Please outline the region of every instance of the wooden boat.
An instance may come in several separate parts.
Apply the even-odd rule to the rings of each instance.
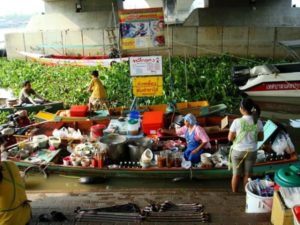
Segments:
[[[74,117],[63,115],[68,110],[58,110],[55,114],[47,112],[40,112],[34,117],[42,121],[46,121],[44,120],[53,121],[58,121],[67,122],[73,121],[96,120],[100,120],[106,117],[111,117],[124,116],[130,112],[129,108],[121,107],[114,108],[110,108],[107,110],[101,110],[94,112],[93,116],[85,117]],[[208,101],[196,101],[194,102],[184,102],[176,104],[176,112],[182,114],[186,114],[190,112],[197,116],[205,116],[220,113],[224,111],[227,107],[223,103],[215,106],[209,106]],[[166,104],[158,104],[156,105],[138,106],[137,110],[142,113],[146,111],[161,111],[166,112],[168,105]]]
[[[232,176],[232,171],[229,171],[227,167],[217,168],[192,168],[188,169],[171,167],[173,168],[160,168],[156,167],[150,168],[114,168],[112,167],[108,168],[106,167],[101,169],[99,168],[88,167],[72,166],[64,166],[60,164],[51,164],[53,163],[47,165],[47,172],[51,173],[55,173],[67,175],[86,176],[120,177],[137,178],[175,178],[179,177],[190,178],[211,179],[224,178],[228,178]],[[283,168],[287,168],[291,165],[296,165],[298,168],[300,165],[299,156],[293,154],[290,159],[283,160],[270,162],[260,163],[256,164],[253,169],[253,176],[263,176],[267,174],[272,174],[279,169]],[[34,166],[34,164],[28,162],[22,161],[14,161],[19,167],[25,169]]]
[[[245,66],[237,66],[233,67],[232,72],[232,78],[233,82],[237,85],[240,90],[244,92],[250,96],[262,96],[285,97],[300,97],[300,63],[287,63],[285,64],[273,64],[256,66],[250,69],[249,67]]]
[[[295,115],[300,113],[300,99],[296,98],[291,98],[287,97],[283,98],[279,97],[263,97],[257,96],[259,97],[252,97],[256,104],[258,104],[262,110],[269,111],[279,112],[284,113],[294,114]]]
[[[34,105],[22,106],[6,107],[0,108],[0,112],[5,112],[12,113],[19,110],[26,110],[28,113],[41,111],[42,110],[46,110],[50,112],[55,112],[64,108],[64,106],[63,102],[48,102],[50,103],[46,103],[39,105]]]
[[[162,178],[174,178],[178,177],[195,178],[205,178],[209,179],[231,177],[231,172],[227,170],[226,166],[218,168],[202,168],[194,167],[187,169],[180,167],[160,168],[156,166],[148,168],[121,168],[117,165],[112,165],[101,168],[74,166],[64,166],[62,163],[62,157],[66,156],[66,150],[57,151],[57,155],[51,155],[51,160],[40,164],[20,159],[13,156],[10,159],[14,161],[19,167],[25,170],[37,169],[45,174],[50,173],[57,173],[66,175],[87,176],[119,177],[125,177]],[[35,134],[44,134],[48,136],[52,135],[52,131],[66,126],[81,130],[83,134],[88,134],[90,127],[96,123],[95,121],[80,121],[78,122],[45,122],[38,125]],[[300,166],[299,158],[296,154],[292,154],[289,159],[285,159],[276,161],[272,161],[257,163],[254,168],[254,175],[259,176],[265,175],[267,173],[273,173],[278,169],[287,167],[293,164],[299,166]],[[224,129],[222,130],[213,130],[209,135],[212,141],[212,144],[216,143],[220,143],[227,140],[228,129]],[[200,118],[202,126],[209,126],[220,122],[220,118],[214,117],[205,117]],[[10,147],[10,152],[18,152],[21,145],[20,143]],[[104,119],[100,122],[96,122],[107,125],[109,123],[109,119]],[[75,140],[66,139],[65,143]],[[27,142],[29,140],[24,140],[23,143]]]
[[[204,116],[205,112],[209,112],[209,105],[208,101],[203,100],[203,101],[186,102],[182,102],[176,103],[176,112],[177,112],[184,115],[188,113],[192,113],[196,116],[199,116],[201,112],[201,109]],[[169,105],[165,104],[158,104],[156,105],[149,105],[139,106],[138,105],[137,110],[141,112],[150,111],[161,111],[166,112]],[[109,112],[111,116],[119,116],[123,114],[129,113],[130,109],[125,107],[117,107],[115,108],[109,108]],[[224,110],[223,107],[220,111]]]
[[[37,62],[47,65],[55,66],[60,65],[65,66],[63,65],[76,66],[98,66],[109,67],[114,63],[124,62],[128,61],[128,57],[122,58],[110,58],[107,56],[81,56],[83,57],[75,56],[53,55],[46,55],[35,53],[25,52],[21,51],[19,53]]]

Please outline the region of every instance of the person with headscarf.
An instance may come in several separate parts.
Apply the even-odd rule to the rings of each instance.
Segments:
[[[0,156],[0,225],[23,225],[27,224],[28,225],[31,217],[31,208],[25,192],[25,185],[21,176],[18,168],[13,161],[2,161],[1,158],[2,153]],[[0,143],[3,148],[3,143]]]
[[[206,149],[210,149],[211,147],[209,140],[210,141],[209,137],[205,131],[201,126],[197,124],[197,121],[194,115],[189,113],[184,118],[184,126],[180,128],[175,128],[176,130],[176,134],[179,136],[184,136],[187,142],[187,147],[184,153],[184,156],[186,160],[191,161],[191,163],[195,164],[200,162],[200,156],[205,150]]]
[[[250,99],[246,98],[241,101],[239,110],[242,115],[242,117],[234,120],[230,127],[228,138],[229,141],[233,141],[233,145],[231,147],[229,157],[229,169],[233,169],[233,174],[231,182],[232,191],[237,192],[238,190],[239,180],[242,175],[245,186],[252,173],[252,169],[257,157],[257,141],[261,141],[264,139],[263,126],[262,122],[258,118],[260,115],[260,108]]]

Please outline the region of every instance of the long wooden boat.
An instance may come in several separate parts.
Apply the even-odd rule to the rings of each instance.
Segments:
[[[50,112],[55,112],[64,108],[64,106],[63,102],[48,102],[50,103],[46,103],[39,105],[34,105],[22,106],[6,107],[0,108],[0,112],[5,112],[12,113],[19,110],[25,110],[29,113],[33,112],[37,112],[43,110]]]
[[[173,168],[160,168],[156,167],[150,168],[100,168],[85,167],[73,166],[64,166],[60,164],[48,164],[47,167],[47,172],[61,174],[65,175],[88,176],[92,177],[95,176],[111,177],[146,178],[175,178],[179,177],[190,178],[209,179],[224,178],[228,178],[232,176],[232,171],[229,171],[227,167],[217,168],[192,168],[188,169],[171,167]],[[283,168],[287,168],[291,165],[295,165],[300,168],[300,163],[299,156],[293,154],[290,159],[261,163],[256,164],[253,169],[253,176],[263,176],[267,174],[272,174],[279,169]],[[19,167],[25,169],[34,166],[34,164],[28,162],[22,161],[14,161]]]
[[[65,66],[63,65],[76,66],[98,66],[109,67],[114,63],[126,62],[128,59],[127,57],[123,58],[108,58],[108,56],[84,56],[80,57],[76,56],[51,55],[47,55],[35,53],[25,52],[22,51],[19,53],[37,62],[47,65],[55,66],[60,65]]]
[[[215,114],[218,110],[220,112],[226,109],[223,106],[218,108],[210,108],[208,101],[202,100],[203,101],[186,102],[182,102],[176,103],[176,107],[175,111],[179,113],[184,115],[188,113],[192,113],[196,116],[200,116],[201,113],[203,114],[201,116],[203,116],[214,110]],[[148,111],[161,111],[166,112],[169,105],[165,104],[157,104],[155,105],[149,105],[139,106],[138,105],[137,110],[141,112]],[[125,113],[129,113],[130,109],[125,107],[117,107],[115,108],[109,108],[109,112],[111,116],[119,116]]]
[[[13,157],[9,158],[12,160],[21,168],[25,170],[30,168],[39,170],[45,174],[48,173],[55,173],[67,175],[86,176],[120,177],[124,177],[163,178],[174,178],[179,177],[209,179],[230,177],[231,173],[226,166],[219,168],[202,168],[194,167],[187,169],[180,167],[160,168],[155,166],[148,168],[120,168],[119,166],[115,165],[106,166],[101,168],[74,166],[64,166],[61,159],[57,158],[64,152],[60,151],[52,160],[46,163],[38,164]],[[96,123],[95,121],[80,121],[78,122],[45,122],[38,125],[35,134],[44,134],[48,136],[52,135],[53,129],[59,129],[62,127],[70,127],[81,130],[83,134],[88,134],[90,127]],[[291,165],[300,166],[299,157],[294,153],[287,159],[257,163],[254,168],[254,175],[259,176],[265,175],[267,173],[272,173],[281,168],[289,167]],[[214,130],[209,133],[210,138],[213,143],[217,141],[220,143],[227,140],[228,129],[224,129],[222,130]],[[220,122],[220,119],[215,117],[208,117],[206,118],[201,118],[202,126],[208,126]],[[109,123],[109,119],[104,119],[100,122],[96,122],[106,125]],[[9,149],[16,149],[13,151],[19,151],[17,147],[21,146],[19,143]],[[71,140],[66,140],[67,142]]]
[[[76,117],[66,116],[68,110],[59,110],[54,114],[47,112],[39,112],[35,117],[41,121],[57,121],[66,122],[92,120],[100,120],[106,117],[113,117],[124,116],[130,112],[130,109],[126,107],[118,107],[114,108],[110,108],[107,110],[101,110],[94,112],[92,116],[86,117]],[[217,105],[213,106],[209,106],[208,101],[197,101],[193,102],[182,102],[176,104],[176,112],[184,115],[188,113],[192,113],[196,116],[206,116],[220,113],[225,111],[227,107],[226,105],[222,104]],[[154,105],[150,105],[140,106],[136,109],[141,113],[148,111],[161,111],[166,112],[168,105],[166,104],[158,104]]]

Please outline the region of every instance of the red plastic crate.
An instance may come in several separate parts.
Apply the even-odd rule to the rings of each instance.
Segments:
[[[152,111],[150,112],[145,112],[143,115],[142,124],[143,132],[148,135],[149,134],[157,134],[157,130],[160,128],[163,128],[164,122],[164,116],[163,118],[164,112],[160,111]]]
[[[88,106],[86,105],[73,105],[72,107],[71,105],[70,111],[70,115],[74,117],[86,117],[88,112]]]

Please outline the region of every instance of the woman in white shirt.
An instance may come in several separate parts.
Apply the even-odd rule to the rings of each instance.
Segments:
[[[233,193],[238,191],[239,180],[241,176],[243,176],[244,186],[248,182],[248,178],[252,175],[252,168],[256,160],[257,152],[257,141],[260,141],[264,139],[263,128],[262,122],[258,118],[260,114],[260,108],[250,99],[242,99],[240,106],[240,112],[242,115],[242,117],[234,120],[230,128],[228,136],[228,140],[233,142],[229,156],[231,161],[233,173],[231,184]]]

